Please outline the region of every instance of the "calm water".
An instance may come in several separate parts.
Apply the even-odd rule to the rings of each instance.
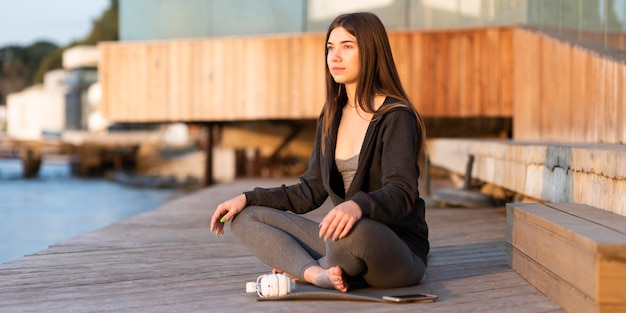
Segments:
[[[60,162],[43,162],[38,179],[21,179],[21,164],[19,160],[0,159],[0,264],[17,258],[43,250],[49,246],[69,239],[77,235],[103,227],[138,213],[155,208],[176,197],[184,194],[183,190],[138,188],[126,186],[103,179],[83,179],[72,176],[69,164]]]

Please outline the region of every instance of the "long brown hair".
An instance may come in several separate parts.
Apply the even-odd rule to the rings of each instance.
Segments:
[[[399,106],[408,107],[415,113],[421,137],[419,149],[419,162],[423,163],[425,159],[425,127],[422,119],[409,100],[401,84],[392,54],[387,34],[384,26],[380,20],[375,14],[367,12],[360,12],[356,13],[344,14],[335,18],[329,27],[326,36],[327,43],[330,35],[335,28],[341,27],[355,37],[358,46],[360,66],[355,97],[355,102],[363,111],[374,114],[374,119]],[[325,72],[326,90],[326,99],[323,109],[324,123],[322,129],[322,152],[324,153],[326,146],[326,139],[331,132],[334,117],[336,113],[347,101],[346,89],[340,84],[335,82],[327,66]],[[400,100],[397,104],[384,106],[376,111],[373,103],[375,95],[384,95]],[[328,56],[328,47],[325,52],[326,61]]]

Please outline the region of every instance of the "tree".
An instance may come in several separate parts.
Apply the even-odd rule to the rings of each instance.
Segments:
[[[100,17],[93,21],[93,25],[91,31],[83,40],[75,41],[53,53],[48,54],[41,62],[36,71],[34,82],[39,83],[43,81],[43,78],[46,72],[56,69],[62,68],[62,56],[64,51],[69,48],[79,45],[95,45],[101,41],[117,41],[118,37],[119,17],[118,19],[119,5],[119,0],[110,0],[110,7],[104,11]]]
[[[0,48],[0,104],[6,104],[6,96],[10,93],[16,92],[21,90],[35,82],[35,71],[40,65],[43,59],[48,55],[58,50],[58,46],[52,43],[44,41],[39,41],[27,47],[11,46]]]
[[[110,7],[104,11],[101,17],[93,22],[93,26],[91,31],[87,37],[80,44],[94,45],[101,41],[118,41],[119,17],[119,0],[111,0]]]

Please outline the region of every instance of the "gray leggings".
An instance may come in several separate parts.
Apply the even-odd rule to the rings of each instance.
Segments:
[[[304,280],[304,271],[311,266],[318,265],[324,268],[329,268],[337,265],[341,267],[344,273],[350,277],[362,278],[369,286],[385,288],[402,287],[418,284],[422,278],[425,271],[425,264],[390,228],[379,222],[363,218],[354,226],[348,236],[336,241],[329,240],[325,242],[318,237],[319,223],[297,214],[260,206],[251,206],[246,208],[232,220],[231,229],[238,241],[249,249],[264,263]]]

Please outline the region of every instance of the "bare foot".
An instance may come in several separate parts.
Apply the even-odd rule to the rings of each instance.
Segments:
[[[273,268],[272,273],[275,274],[282,274],[286,275],[292,280],[298,282],[302,281],[301,280],[295,276],[292,275],[279,269],[275,268]]]
[[[344,278],[342,270],[339,266],[335,266],[327,269],[317,266],[313,266],[306,269],[304,273],[304,277],[306,281],[314,285],[319,287],[338,290],[342,292],[348,292],[348,285]]]

